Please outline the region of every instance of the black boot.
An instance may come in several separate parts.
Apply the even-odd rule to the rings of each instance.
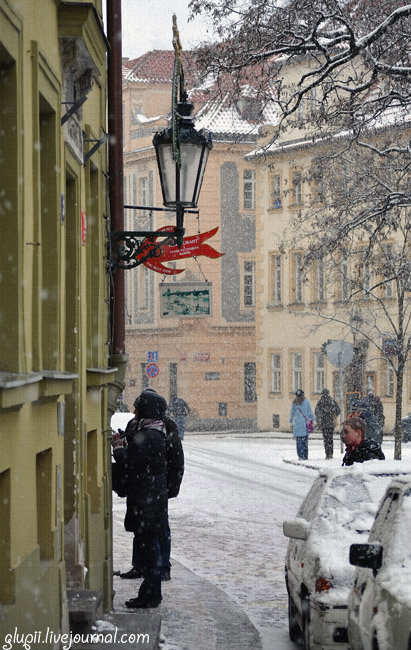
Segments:
[[[135,579],[144,577],[143,574],[142,570],[138,568],[132,567],[129,571],[124,573],[120,573],[120,577],[123,579]]]
[[[162,598],[161,597],[155,600],[144,600],[138,597],[129,600],[124,603],[129,608],[155,608],[159,606],[161,602]]]

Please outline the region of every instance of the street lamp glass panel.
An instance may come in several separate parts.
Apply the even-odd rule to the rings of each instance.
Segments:
[[[156,146],[157,159],[161,185],[163,196],[163,204],[167,206],[171,205],[175,205],[176,195],[176,165],[172,153],[172,146],[170,141],[166,143],[158,143]]]
[[[194,144],[186,142],[181,142],[180,146],[181,156],[181,168],[179,169],[180,179],[180,193],[179,202],[186,207],[196,207],[201,187],[209,152],[208,142],[203,144]],[[169,207],[174,207],[178,199],[176,196],[176,164],[173,158],[172,151],[172,146],[170,142],[162,143],[158,142],[156,146],[161,185],[163,194],[163,204]]]
[[[197,205],[206,165],[208,157],[209,150],[207,146],[202,146],[186,143],[181,143],[181,159],[182,163],[180,173],[180,199],[183,205],[194,207]]]

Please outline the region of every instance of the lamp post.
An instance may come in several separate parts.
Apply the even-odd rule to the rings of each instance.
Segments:
[[[150,246],[147,255],[138,256],[143,242],[140,238],[161,238],[168,243],[175,242],[180,249],[183,243],[185,212],[196,212],[197,205],[209,153],[212,147],[211,134],[204,129],[197,131],[194,127],[192,112],[194,106],[188,101],[188,96],[184,86],[184,78],[181,59],[181,49],[175,17],[173,15],[174,27],[174,35],[173,42],[176,54],[174,64],[171,121],[170,127],[154,134],[153,142],[158,166],[164,208],[126,205],[126,209],[140,209],[155,211],[176,212],[176,226],[172,232],[163,233],[155,231],[111,231],[111,246],[117,245],[116,254],[111,256],[111,265],[113,269],[131,269],[146,261],[148,257],[160,257],[163,242]],[[179,89],[179,102],[176,101]]]
[[[350,327],[352,331],[353,337],[353,344],[355,349],[356,343],[357,335],[361,328],[364,322],[360,309],[356,309],[350,317],[350,322],[349,320]]]
[[[352,391],[359,391],[362,395],[363,389],[363,362],[364,362],[361,342],[358,341],[357,337],[359,332],[361,332],[361,328],[364,322],[360,309],[356,309],[350,317],[349,323],[353,337],[354,358],[350,367],[350,387]]]

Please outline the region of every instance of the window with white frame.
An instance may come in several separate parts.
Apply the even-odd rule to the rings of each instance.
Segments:
[[[245,169],[243,172],[243,205],[245,210],[255,210],[255,169]]]
[[[132,177],[132,187],[130,191],[130,197],[132,201],[132,204],[135,205],[137,201],[137,183],[136,174],[133,174]]]
[[[393,298],[394,296],[394,283],[391,279],[391,281],[386,282],[384,286],[384,297],[387,298]]]
[[[281,254],[272,254],[270,258],[271,262],[271,299],[274,304],[280,305],[282,302],[282,258]]]
[[[305,99],[301,98],[299,103],[296,109],[296,120],[301,124],[304,119],[305,115]]]
[[[138,282],[139,286],[139,295],[138,306],[140,310],[147,310],[149,307],[149,269],[144,265],[140,265],[137,270],[138,270],[139,274]]]
[[[298,352],[294,352],[292,355],[292,386],[293,392],[298,391],[296,390],[302,389],[302,353]]]
[[[325,291],[324,268],[324,261],[322,257],[317,260],[317,275],[316,279],[317,293],[317,302],[324,302],[325,298]]]
[[[363,294],[364,298],[370,298],[371,278],[371,267],[370,262],[369,260],[365,260],[363,264]]]
[[[316,111],[316,88],[314,85],[309,91],[308,96],[308,100],[307,111],[310,118],[314,116]]]
[[[298,205],[302,205],[303,199],[302,176],[300,171],[298,171],[293,173],[292,178],[292,200],[293,204]]]
[[[318,353],[314,353],[314,393],[321,393],[324,387],[325,374],[324,361],[324,354],[320,352],[316,352]]]
[[[255,261],[245,261],[243,264],[243,303],[245,307],[253,307],[255,304]]]
[[[341,261],[340,270],[341,275],[340,276],[340,296],[342,301],[347,301],[349,298],[349,274],[348,276],[349,270],[348,260],[345,256]]]
[[[139,205],[144,206],[149,205],[148,188],[148,181],[147,177],[140,177],[139,180],[139,195],[138,202],[139,200]],[[141,215],[146,215],[148,211],[143,211],[142,210]]]
[[[295,268],[295,302],[300,305],[303,301],[303,274],[302,270],[303,264],[303,254],[299,252],[294,254]]]
[[[386,365],[386,396],[389,397],[393,397],[394,395],[394,376],[395,376],[393,368],[389,362],[387,360]]]
[[[281,178],[280,174],[273,174],[270,179],[270,207],[277,208],[281,208]]]
[[[277,353],[271,353],[271,392],[277,394],[281,393],[281,355]]]
[[[384,297],[387,298],[393,298],[394,296],[394,282],[395,281],[391,280],[384,283]],[[387,244],[385,253],[386,255],[387,260],[391,260],[392,259],[393,253],[392,244]]]

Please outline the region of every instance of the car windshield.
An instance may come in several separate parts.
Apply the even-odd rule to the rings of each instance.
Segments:
[[[350,531],[367,532],[371,529],[377,506],[384,493],[387,482],[377,477],[361,477],[357,475],[337,476],[330,484],[325,494],[319,519],[319,525],[326,528],[333,527],[344,528]]]

